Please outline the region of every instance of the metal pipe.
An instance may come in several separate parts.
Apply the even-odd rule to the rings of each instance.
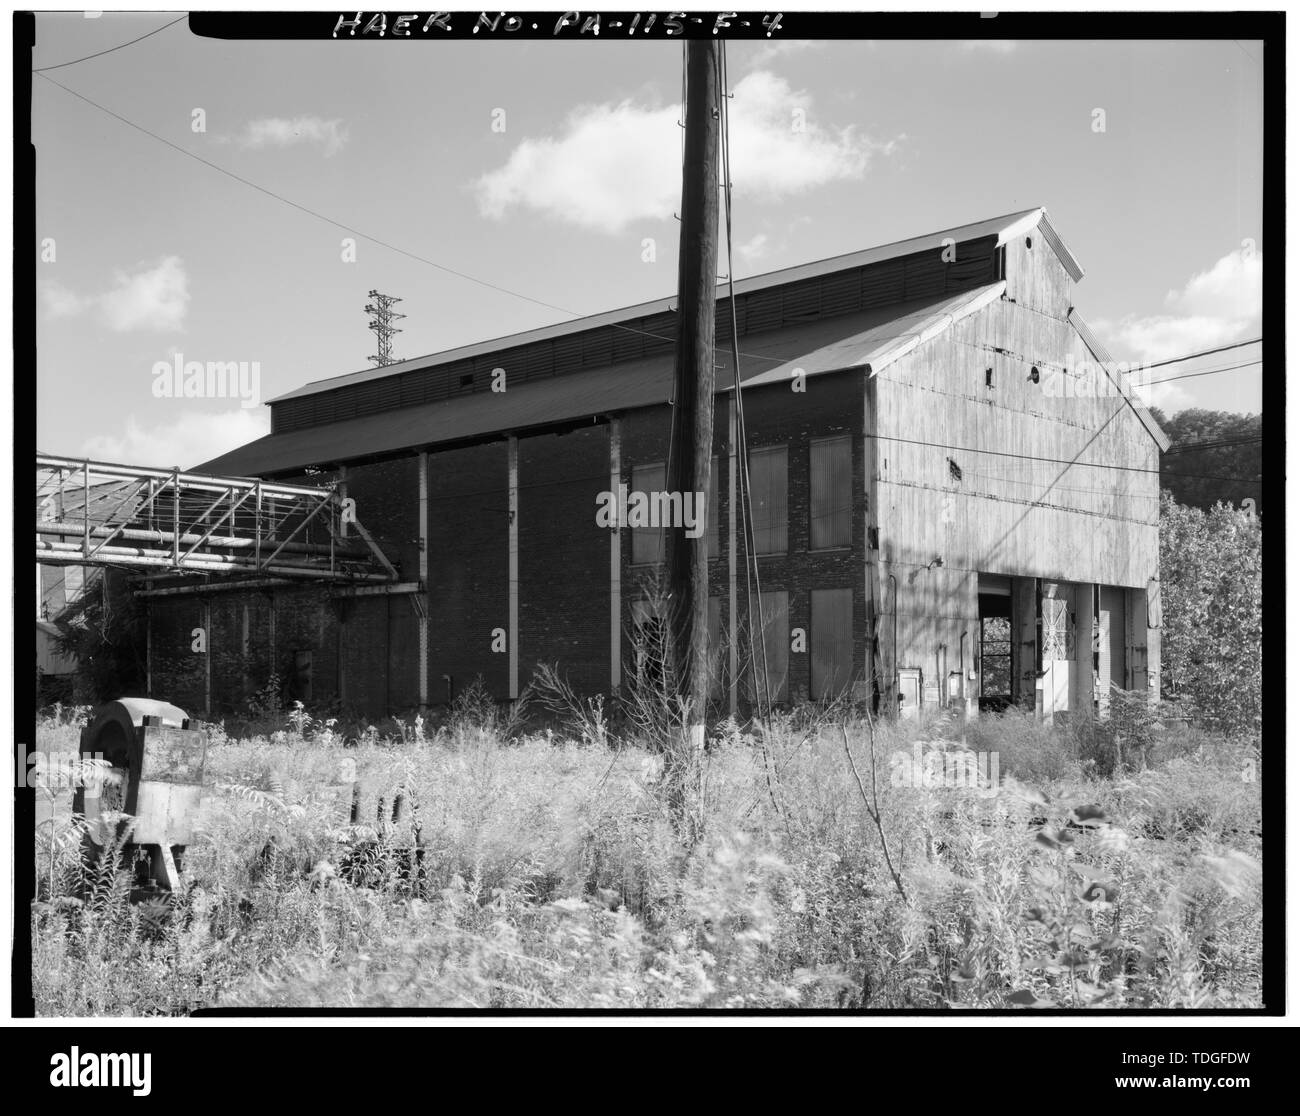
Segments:
[[[301,567],[279,565],[255,570],[253,566],[237,560],[198,560],[191,558],[181,569],[202,573],[225,572],[259,572],[293,578],[337,580],[342,576],[337,572]],[[103,565],[137,566],[157,570],[171,570],[169,556],[154,551],[153,556],[114,553],[104,558]],[[47,549],[49,544],[38,544],[34,557],[38,563],[53,565],[84,565],[79,550]],[[389,581],[383,574],[359,573],[344,575],[351,580],[369,583],[385,583]]]
[[[99,555],[104,555],[106,559],[121,555],[159,559],[163,564],[172,565],[171,552],[139,546],[101,546],[95,551]],[[202,552],[183,555],[180,563],[182,567],[194,562],[205,569],[218,563],[248,561],[237,554],[229,556]],[[37,552],[61,555],[75,554],[84,561],[80,547],[73,543],[47,541],[37,539],[36,546]],[[320,568],[306,561],[294,561],[283,559],[276,564],[277,568],[296,568],[316,570]],[[231,568],[245,568],[237,565]],[[323,573],[331,572],[325,569]]]
[[[91,527],[91,538],[111,538],[115,536],[130,541],[146,542],[170,546],[174,532],[139,528],[116,529],[106,526]],[[207,545],[229,549],[255,549],[258,539],[235,536],[213,536],[206,538]],[[38,522],[35,529],[38,534],[58,536],[78,536],[83,530],[75,524]],[[324,544],[298,543],[287,543],[283,548],[286,552],[327,556],[331,553],[331,546]],[[366,549],[351,542],[340,556],[366,558]],[[187,546],[204,540],[203,536],[184,532],[180,538],[180,543]]]
[[[959,650],[960,686],[959,691],[961,706],[961,717],[962,721],[961,740],[964,748],[966,741],[966,728],[968,709],[968,704],[966,692],[966,672],[964,664],[964,643],[969,634],[968,630],[964,626],[960,635]]]
[[[225,491],[233,487],[239,489],[252,489],[260,485],[267,496],[308,496],[318,497],[334,488],[333,483],[316,486],[294,485],[263,481],[256,478],[222,476],[153,468],[131,466],[78,459],[67,459],[38,454],[36,460],[37,469],[80,471],[86,469],[97,476],[136,479],[151,477],[168,481],[176,479],[185,485],[200,490]]]
[[[172,483],[173,491],[173,523],[179,532],[181,520],[180,511],[180,501],[179,470],[173,473]],[[180,568],[179,535],[173,534],[172,545],[172,566]]]
[[[888,580],[893,586],[893,613],[891,655],[893,670],[890,704],[887,708],[896,712],[899,668],[898,643],[898,579],[892,571],[888,576]]]
[[[83,531],[83,542],[82,553],[85,558],[89,559],[89,505],[90,499],[89,494],[90,490],[89,483],[89,462],[86,462],[83,474],[83,504],[82,509]]]
[[[159,597],[182,596],[244,590],[291,587],[295,584],[292,580],[284,578],[257,578],[208,583],[133,590],[133,595],[138,599],[149,599]]]

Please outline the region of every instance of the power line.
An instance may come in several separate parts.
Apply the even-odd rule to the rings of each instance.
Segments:
[[[991,450],[972,450],[949,446],[942,443],[875,435],[883,440],[902,441],[912,444],[958,452],[993,454],[1034,462],[1065,464],[1097,469],[1107,469],[1168,477],[1218,480],[1250,484],[1262,484],[1262,478],[1188,473],[1102,463],[1083,462],[1032,455],[1003,453]],[[516,485],[518,491],[551,488],[609,479],[608,471],[576,475]],[[508,490],[504,480],[501,486],[449,493],[429,493],[429,501],[459,500],[470,497],[503,494]],[[1145,493],[1117,493],[1112,490],[1061,485],[1058,490],[1103,495],[1110,494],[1135,499],[1150,497]],[[1024,479],[972,472],[971,476],[1006,483],[1038,485],[1043,482],[1030,478]],[[661,460],[634,463],[625,462],[632,467],[663,465]],[[858,506],[851,504],[828,508],[828,513]],[[953,493],[977,497],[987,494],[965,492],[955,489]],[[629,493],[643,491],[628,485]],[[721,459],[726,454],[714,454]],[[883,477],[884,483],[893,483]],[[743,488],[739,498],[744,499]]]
[[[735,436],[739,467],[737,479],[740,485],[741,528],[745,538],[746,558],[747,613],[752,613],[756,602],[760,631],[765,632],[761,584],[753,512],[747,431],[743,402],[743,385],[740,367],[739,337],[734,284],[733,233],[733,205],[730,156],[729,105],[730,96],[725,41],[720,41],[714,59],[718,71],[718,83],[723,197],[725,209],[725,240],[727,252],[727,275],[733,362],[733,383],[736,412]],[[759,640],[762,653],[762,688],[769,712],[771,708],[770,673],[767,652],[767,641],[765,637]],[[751,664],[758,666],[754,651],[752,624],[747,624]],[[755,698],[760,694],[756,678],[752,683]]]
[[[237,174],[151,131],[55,80],[42,76],[46,81],[134,129],[186,156],[240,183],[312,217],[378,245],[449,274],[492,290],[531,302],[540,306],[574,316],[579,316],[574,312],[547,302],[517,292],[438,263],[366,233],[309,207],[303,205]]]
[[[199,155],[134,122],[88,97],[45,75],[43,71],[57,66],[33,70],[46,81],[116,120],[227,177],[310,216],[374,244],[473,284],[579,319],[586,315],[463,272],[403,248],[292,200]],[[1229,350],[1260,342],[1263,338],[1255,338],[1218,348],[1169,359],[1144,366],[1151,369]],[[675,338],[619,323],[609,323],[612,328],[662,341],[674,342]],[[1225,368],[1185,374],[1148,382],[1154,384],[1248,366],[1260,360]],[[791,359],[739,351],[736,355],[780,365]],[[180,21],[179,19],[148,34],[155,34]],[[84,58],[59,65],[67,66]],[[131,44],[126,42],[114,50]],[[729,265],[729,273],[735,270]]]
[[[1230,438],[1188,443],[1172,446],[1169,450],[1165,451],[1166,455],[1180,452],[1229,448],[1257,443],[1262,441],[1262,435],[1253,435],[1235,439]]]
[[[1262,342],[1262,336],[1242,341],[1216,348],[1202,351],[1175,358],[1171,358],[1145,365],[1144,368],[1149,369],[1182,362],[1200,357],[1228,351],[1249,345]]]
[[[87,59],[78,59],[55,66],[32,70],[46,81],[116,120],[227,177],[310,216],[379,246],[473,284],[579,319],[586,315],[477,277],[419,255],[299,203],[207,159],[142,126],[86,96],[45,75],[44,70],[70,65]],[[1178,363],[1260,342],[1263,338],[1256,338],[1146,365],[1147,369]],[[1154,384],[1237,369],[1262,362],[1258,360],[1223,368],[1185,374],[1147,382]],[[675,338],[619,323],[608,323],[612,328],[662,341],[674,342]],[[737,351],[735,355],[779,365],[788,363],[790,358]],[[138,39],[100,53],[109,53],[157,33],[182,20],[178,19]],[[734,269],[728,265],[729,282]],[[734,311],[734,287],[731,296]]]
[[[63,68],[112,53],[142,41],[188,19],[188,13],[164,25],[136,38],[113,47],[88,55],[62,63],[33,69],[32,72],[40,74],[50,70]]]
[[[1161,383],[1236,370],[1254,365],[1262,364],[1262,358],[1242,363],[1178,375],[1152,380],[1137,384],[1139,388]]]
[[[1176,473],[1143,467],[1099,462],[1088,462],[1075,459],[1063,459],[988,449],[954,446],[933,442],[879,434],[871,435],[881,440],[921,446],[945,449],[952,453],[966,453],[990,455],[1020,460],[1035,461],[1085,468],[1108,469],[1143,474],[1192,477],[1198,475]],[[1204,475],[1199,479],[1215,479],[1245,482],[1249,478]]]
[[[578,319],[589,316],[477,277],[442,264],[363,231],[286,197],[201,156],[136,123],[42,73],[43,79],[131,128],[224,175],[271,198],[366,241],[474,284]],[[619,323],[609,323],[610,327],[634,334],[672,343],[676,338]],[[788,362],[788,358],[741,352],[742,356],[779,365]]]
[[[1245,54],[1257,67],[1261,63],[1248,51],[1246,49],[1239,40],[1233,39],[1232,41],[1237,45],[1244,55]]]

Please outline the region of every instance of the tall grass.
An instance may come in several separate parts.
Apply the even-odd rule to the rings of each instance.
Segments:
[[[187,886],[166,911],[130,902],[123,874],[103,869],[88,888],[77,839],[53,844],[57,886],[32,906],[33,976],[41,1015],[179,1014],[204,1006],[616,1007],[972,1008],[1258,1006],[1261,986],[1259,781],[1244,779],[1240,752],[1222,740],[1186,747],[1153,746],[1146,766],[1103,775],[1079,732],[1008,714],[965,725],[967,750],[999,752],[1003,786],[929,787],[893,777],[905,755],[961,752],[957,725],[879,725],[873,750],[865,723],[779,722],[760,738],[724,721],[701,763],[697,825],[685,840],[664,792],[664,756],[593,734],[511,734],[480,709],[435,730],[410,722],[394,733],[363,732],[346,744],[334,725],[308,718],[251,739],[213,738],[201,831],[184,858]],[[879,830],[863,802],[873,780],[878,791]],[[362,784],[360,817],[351,821],[353,781]],[[78,822],[66,816],[54,828],[71,834]]]

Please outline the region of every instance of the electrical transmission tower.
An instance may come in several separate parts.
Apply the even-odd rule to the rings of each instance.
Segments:
[[[365,311],[372,317],[368,327],[375,332],[377,339],[377,353],[368,357],[377,368],[394,363],[400,359],[393,356],[391,351],[392,335],[403,331],[393,325],[396,319],[403,319],[406,315],[394,311],[393,306],[402,300],[396,297],[382,294],[373,289],[367,293],[374,301],[365,306]]]

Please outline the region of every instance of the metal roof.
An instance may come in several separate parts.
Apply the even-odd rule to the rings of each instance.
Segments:
[[[915,303],[892,306],[893,315],[863,331],[833,342],[820,349],[743,380],[742,389],[789,381],[797,368],[808,375],[859,367],[873,375],[953,324],[1001,297],[1006,288],[1005,280],[951,296],[937,303],[931,301],[919,306]]]
[[[604,369],[577,372],[514,387],[500,393],[481,391],[441,401],[265,436],[195,468],[199,471],[229,475],[255,476],[298,471],[305,467],[378,456],[413,448],[480,439],[497,434],[545,427],[586,417],[667,403],[673,389],[674,355],[670,352]],[[745,337],[740,357],[741,383],[746,387],[789,382],[791,370],[800,366],[809,376],[863,366],[873,372],[1002,293],[1004,282],[950,296],[916,300]],[[725,343],[717,348],[717,391],[730,391],[732,384],[732,356]]]
[[[736,295],[740,295],[930,250],[941,250],[947,241],[960,243],[994,237],[998,246],[1039,227],[1076,282],[1084,272],[1051,227],[1045,208],[1037,207],[739,280],[734,285]],[[672,310],[676,297],[666,297],[658,300],[562,322],[392,364],[314,381],[268,401],[272,404],[501,351],[516,346],[553,339]],[[718,285],[719,299],[729,294],[726,284]]]

